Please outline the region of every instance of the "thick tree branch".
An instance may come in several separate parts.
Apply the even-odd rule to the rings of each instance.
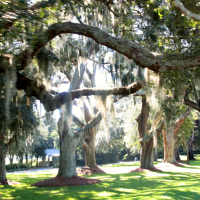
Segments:
[[[193,13],[186,9],[184,5],[182,4],[180,0],[175,0],[175,4],[177,8],[179,8],[180,11],[190,18],[194,19],[195,20],[200,21],[200,15],[198,14]]]
[[[38,52],[46,43],[50,41],[57,36],[64,33],[69,33],[81,35],[84,35],[95,40],[98,43],[106,46],[112,49],[117,51],[122,54],[131,59],[139,66],[143,68],[147,68],[152,70],[155,72],[170,70],[192,68],[200,65],[200,56],[193,57],[183,58],[181,54],[177,54],[172,61],[170,57],[154,56],[151,52],[131,40],[114,37],[96,27],[90,26],[89,25],[73,23],[69,22],[64,23],[57,23],[50,26],[46,32],[44,32],[38,40],[34,40],[32,51],[28,50],[28,49],[18,56],[17,60],[18,66],[18,70],[24,69],[27,65],[28,58],[33,58]]]
[[[184,98],[184,104],[191,107],[192,108],[200,112],[200,106],[196,103],[186,98]]]
[[[76,98],[79,98],[83,96],[98,95],[105,95],[103,96],[110,95],[127,95],[132,94],[139,90],[143,87],[143,83],[141,82],[136,82],[126,87],[115,88],[105,89],[97,89],[93,88],[87,89],[83,89],[73,90],[69,92],[64,92],[59,94],[55,96],[51,94],[51,93],[47,91],[44,85],[38,83],[38,82],[26,77],[19,73],[17,73],[17,78],[16,87],[18,90],[22,89],[26,92],[27,96],[35,96],[44,106],[47,112],[55,110],[59,108],[70,99],[72,100]]]
[[[85,124],[79,120],[76,116],[73,115],[73,122],[78,126],[81,128],[84,127]]]
[[[5,144],[6,148],[7,149],[11,147],[16,140],[15,136],[11,137],[13,138],[9,138],[11,139]]]
[[[183,123],[187,118],[189,113],[190,113],[191,109],[189,106],[186,110],[176,122],[174,128],[174,136],[176,136]]]
[[[102,118],[102,116],[101,112],[98,112],[94,118],[79,131],[75,133],[75,137],[79,137],[81,139],[87,138],[90,133],[90,130],[96,126],[97,125],[98,125]]]
[[[148,143],[151,139],[153,136],[153,135],[155,131],[156,135],[159,135],[162,130],[164,126],[164,121],[162,120],[160,120],[160,124],[155,130],[151,131],[149,135],[145,135],[144,137],[140,139],[140,143],[142,144],[146,142]]]

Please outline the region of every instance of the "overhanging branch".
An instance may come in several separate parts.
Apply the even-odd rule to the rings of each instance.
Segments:
[[[200,21],[200,15],[193,13],[186,9],[184,5],[179,1],[181,0],[175,0],[175,4],[177,8],[179,8],[180,11],[190,18],[194,19],[195,20]]]
[[[106,96],[111,95],[127,95],[132,94],[139,90],[143,87],[143,82],[136,82],[126,87],[113,88],[107,89],[98,89],[94,88],[84,89],[73,90],[69,92],[63,92],[59,94],[54,96],[49,92],[47,91],[45,86],[41,84],[38,84],[38,82],[26,77],[23,75],[19,73],[17,73],[17,78],[16,87],[18,90],[22,89],[26,92],[27,96],[35,96],[44,106],[47,112],[55,110],[59,108],[65,103],[70,100],[72,100],[76,98],[79,98],[83,96],[100,95]]]
[[[200,56],[197,55],[196,57],[188,55],[188,58],[184,58],[182,54],[178,54],[171,60],[171,56],[157,55],[158,56],[153,55],[150,51],[139,45],[137,43],[127,39],[120,38],[114,37],[96,27],[90,26],[88,25],[69,22],[63,23],[56,23],[50,26],[38,39],[33,41],[32,47],[32,51],[28,50],[28,49],[18,56],[17,61],[19,64],[17,69],[22,70],[27,66],[27,62],[28,58],[32,58],[37,54],[40,49],[46,45],[46,43],[50,41],[57,36],[61,34],[68,33],[83,35],[90,38],[94,40],[98,43],[108,47],[119,52],[135,62],[139,66],[143,68],[148,68],[155,72],[179,69],[184,69],[189,68],[196,67],[200,65]]]

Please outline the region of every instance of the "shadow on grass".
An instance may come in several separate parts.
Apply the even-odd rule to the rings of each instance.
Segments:
[[[122,174],[98,174],[87,176],[86,177],[92,178],[96,178],[102,180],[102,183],[97,184],[93,185],[75,186],[65,187],[52,187],[48,188],[36,187],[31,187],[30,185],[35,182],[45,179],[50,178],[55,176],[55,174],[49,173],[44,174],[38,173],[33,174],[33,176],[22,174],[24,175],[15,175],[14,180],[22,183],[21,185],[9,186],[1,186],[1,198],[5,198],[25,200],[40,199],[44,200],[49,199],[109,199],[178,199],[199,199],[200,191],[200,175],[198,174],[179,173],[167,172],[152,172],[146,173],[132,172],[134,173]]]

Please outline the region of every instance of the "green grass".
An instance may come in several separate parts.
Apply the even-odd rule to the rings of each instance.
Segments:
[[[116,164],[110,164],[102,165],[102,167],[132,167],[130,166],[139,167],[140,166],[140,162],[129,161],[129,162],[120,163]],[[159,164],[157,163],[161,163],[158,161],[154,161],[154,165]]]
[[[53,177],[57,174],[49,171],[42,172],[11,174],[7,175],[7,179],[19,182],[22,184],[10,186],[0,186],[0,199],[30,200],[47,200],[51,199],[55,200],[59,199],[61,200],[65,199],[69,200],[82,199],[88,200],[89,199],[124,199],[128,200],[135,199],[177,199],[175,200],[184,199],[200,199],[200,174],[196,173],[183,173],[161,172],[138,173],[138,172],[123,174],[99,174],[87,176],[88,177],[102,179],[102,183],[91,185],[80,186],[60,187],[31,187],[30,185],[41,180]],[[200,161],[191,161],[191,167],[198,167],[195,165],[200,165]],[[115,166],[131,166],[129,162]]]
[[[115,164],[107,164],[101,166],[103,167],[125,167],[138,166],[139,167],[140,166],[140,162],[136,162],[132,161],[133,162],[127,162]]]

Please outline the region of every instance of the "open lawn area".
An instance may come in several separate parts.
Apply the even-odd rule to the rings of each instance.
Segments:
[[[35,187],[29,186],[33,183],[56,176],[57,170],[51,170],[36,172],[12,174],[7,175],[8,180],[20,182],[20,184],[8,186],[0,185],[0,199],[31,200],[68,199],[127,199],[177,199],[200,199],[200,174],[198,170],[200,171],[200,161],[192,161],[190,166],[184,165],[185,166],[175,167],[177,172],[171,172],[169,166],[169,172],[163,171],[161,166],[161,171],[155,172],[154,171],[125,173],[121,172],[116,174],[96,174],[84,176],[91,178],[99,179],[103,182],[97,184],[80,186],[56,187]],[[133,168],[140,164],[131,162],[129,163],[123,163],[115,165],[108,165],[107,167],[113,167],[121,169],[130,168],[132,164]],[[102,168],[107,168],[104,165]]]

